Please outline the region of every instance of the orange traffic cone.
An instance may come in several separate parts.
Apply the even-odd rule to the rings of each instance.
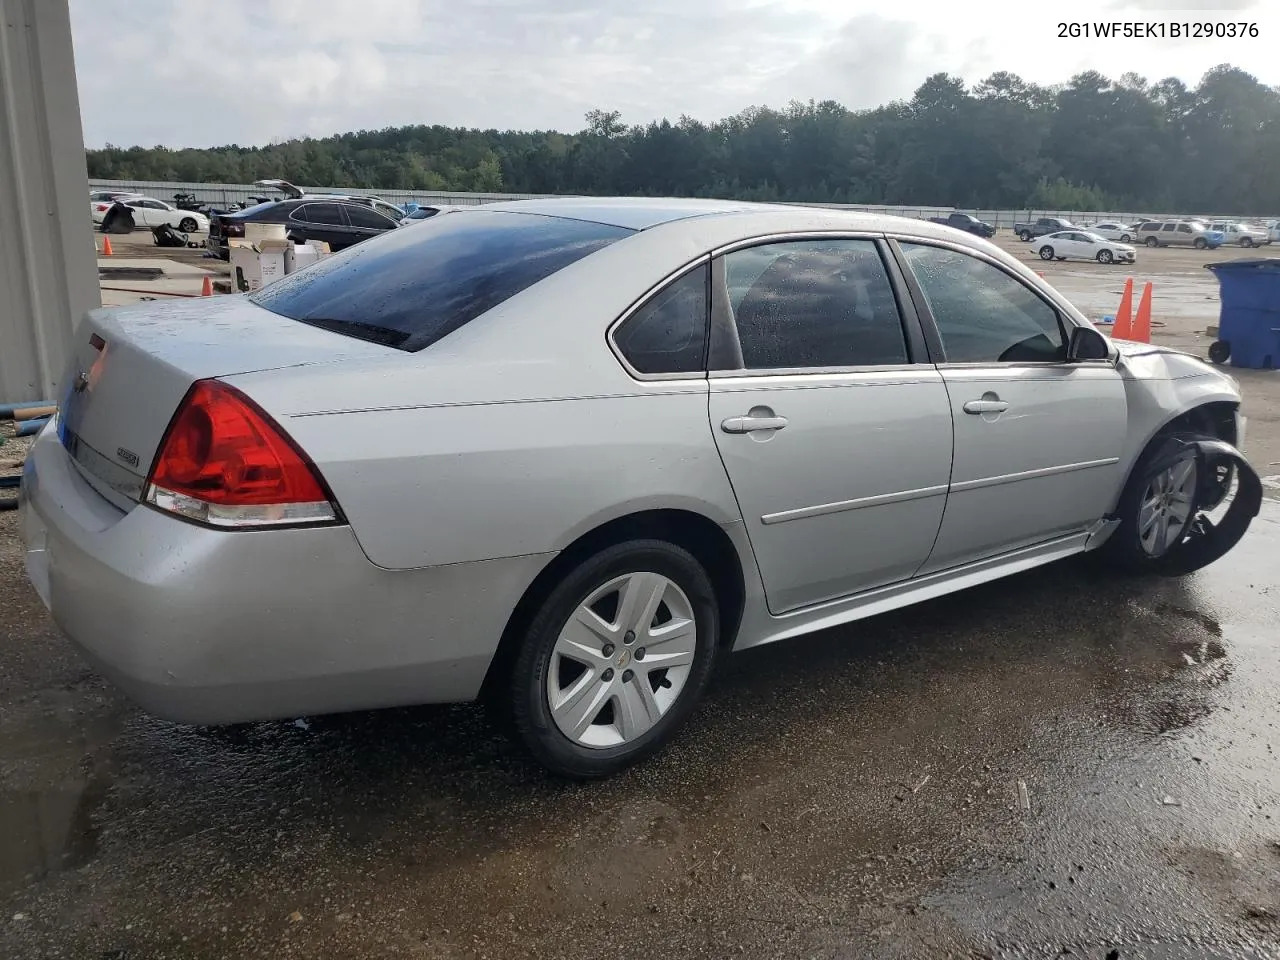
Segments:
[[[1151,340],[1151,307],[1153,288],[1153,284],[1149,282],[1145,284],[1137,312],[1133,322],[1132,330],[1129,340],[1150,344]]]
[[[1116,314],[1111,337],[1118,339],[1129,339],[1132,332],[1131,320],[1133,285],[1133,277],[1128,277],[1126,281],[1121,301]]]
[[[210,276],[206,274],[203,279],[201,294],[202,297],[208,297],[213,295],[213,290]]]
[[[104,237],[102,255],[108,257],[112,256],[113,254],[111,242],[109,237]]]

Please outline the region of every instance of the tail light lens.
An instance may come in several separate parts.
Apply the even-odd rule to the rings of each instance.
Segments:
[[[146,501],[161,510],[214,527],[237,528],[324,523],[339,520],[338,510],[315,466],[264,410],[235,388],[212,379],[193,383],[166,431],[146,484]]]
[[[109,209],[111,205],[103,203],[96,204],[96,210],[99,212],[103,212]]]

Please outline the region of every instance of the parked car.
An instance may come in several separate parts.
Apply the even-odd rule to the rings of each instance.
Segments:
[[[312,199],[321,198],[327,200],[344,200],[362,204],[370,207],[388,218],[398,222],[406,216],[406,210],[381,198],[372,196],[322,193],[322,194],[308,193],[288,181],[278,179],[256,180],[254,186],[278,189],[286,198],[295,199],[308,198]]]
[[[479,697],[501,706],[525,744],[548,768],[572,777],[604,776],[656,750],[687,721],[722,654],[836,626],[1094,549],[1147,574],[1182,573],[1230,549],[1262,501],[1258,477],[1231,445],[1242,434],[1238,385],[1205,362],[1178,351],[1108,340],[1060,293],[991,242],[922,221],[833,210],[706,200],[561,198],[498,203],[434,218],[356,246],[249,295],[90,311],[79,325],[65,383],[73,384],[26,457],[21,522],[29,577],[58,624],[89,661],[152,712],[181,721],[215,724]],[[1225,501],[1236,477],[1227,534],[1200,516]]]
[[[1092,231],[1062,231],[1037,238],[1038,254],[1042,260],[1088,259],[1106,264],[1114,262],[1135,263],[1136,249],[1130,245],[1106,239]]]
[[[1105,221],[1093,225],[1087,228],[1088,232],[1095,234],[1108,240],[1114,240],[1127,244],[1134,240],[1136,235],[1135,225],[1128,225],[1113,221]]]
[[[1199,249],[1212,249],[1221,245],[1226,236],[1220,232],[1210,231],[1202,221],[1186,220],[1172,220],[1168,221],[1148,221],[1138,225],[1137,240],[1149,247],[1178,246],[1189,246]]]
[[[1266,228],[1238,222],[1225,221],[1207,224],[1209,230],[1224,233],[1224,244],[1234,244],[1247,248],[1268,244],[1272,241]]]
[[[1276,243],[1280,242],[1280,220],[1268,221],[1267,227],[1269,242]]]
[[[982,237],[989,238],[995,235],[996,227],[967,213],[954,212],[943,218],[930,218],[930,222],[946,225]]]
[[[423,222],[442,213],[449,212],[460,208],[455,205],[436,204],[426,205],[419,205],[415,204],[401,220],[401,224]]]
[[[327,242],[331,250],[338,251],[398,227],[399,221],[384,215],[367,204],[345,199],[328,198],[318,195],[263,203],[243,210],[216,214],[211,221],[207,246],[224,259],[229,259],[229,239],[246,236],[245,226],[250,223],[277,223],[287,226],[286,235],[297,243],[315,240]]]
[[[91,204],[91,215],[95,223],[101,225],[115,202],[130,208],[135,225],[150,228],[166,224],[186,233],[204,232],[209,230],[209,218],[201,213],[189,210],[182,210],[164,201],[151,197],[135,195],[122,197],[114,201],[102,201]]]
[[[1053,217],[1045,217],[1029,223],[1015,223],[1012,230],[1022,241],[1029,241],[1041,235],[1068,230],[1078,230],[1082,228],[1065,219]]]

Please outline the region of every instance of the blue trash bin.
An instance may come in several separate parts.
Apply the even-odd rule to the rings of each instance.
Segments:
[[[1274,369],[1280,359],[1280,258],[1250,258],[1205,265],[1215,274],[1220,286],[1220,312],[1218,338],[1209,348],[1209,358],[1216,363],[1230,362],[1231,366],[1255,369]]]

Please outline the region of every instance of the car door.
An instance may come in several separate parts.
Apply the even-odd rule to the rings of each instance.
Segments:
[[[149,225],[154,226],[165,224],[171,224],[176,227],[181,218],[175,208],[162,201],[153,201],[149,208],[150,215],[153,219],[149,221]]]
[[[1084,530],[1110,509],[1121,483],[1120,460],[1128,423],[1124,384],[1111,361],[1067,363],[1067,333],[1071,323],[1051,301],[995,258],[935,242],[903,240],[899,247],[921,320],[940,348],[940,370],[949,394],[955,428],[954,459],[946,510],[936,544],[922,573],[940,570]]]
[[[1071,238],[1073,245],[1073,251],[1071,256],[1083,259],[1095,259],[1099,250],[1099,246],[1095,240],[1085,233],[1073,232]]]
[[[148,227],[153,227],[168,223],[171,216],[171,212],[167,205],[157,200],[147,200],[145,204],[145,221]]]
[[[149,208],[150,201],[146,200],[129,200],[124,202],[133,212],[134,222],[136,227],[149,227],[155,214]]]
[[[328,202],[313,201],[299,206],[290,216],[290,228],[297,240],[318,240],[328,243],[331,250],[339,250],[351,244],[350,229],[340,203]]]
[[[1056,257],[1072,257],[1077,256],[1077,242],[1073,239],[1075,235],[1067,231],[1055,233],[1043,238],[1042,246],[1051,246]]]
[[[869,238],[824,238],[771,241],[734,250],[714,260],[708,409],[711,429],[743,516],[771,611],[776,614],[910,578],[927,558],[941,521],[951,464],[951,412],[941,375],[928,360],[913,307],[888,264],[885,242]]]
[[[1081,251],[1083,235],[1074,232],[1066,231],[1055,235],[1053,245],[1058,256],[1070,258],[1077,258],[1083,255]]]
[[[393,221],[371,208],[358,204],[343,205],[352,230],[352,242],[356,242],[373,237],[398,227],[398,221]]]

